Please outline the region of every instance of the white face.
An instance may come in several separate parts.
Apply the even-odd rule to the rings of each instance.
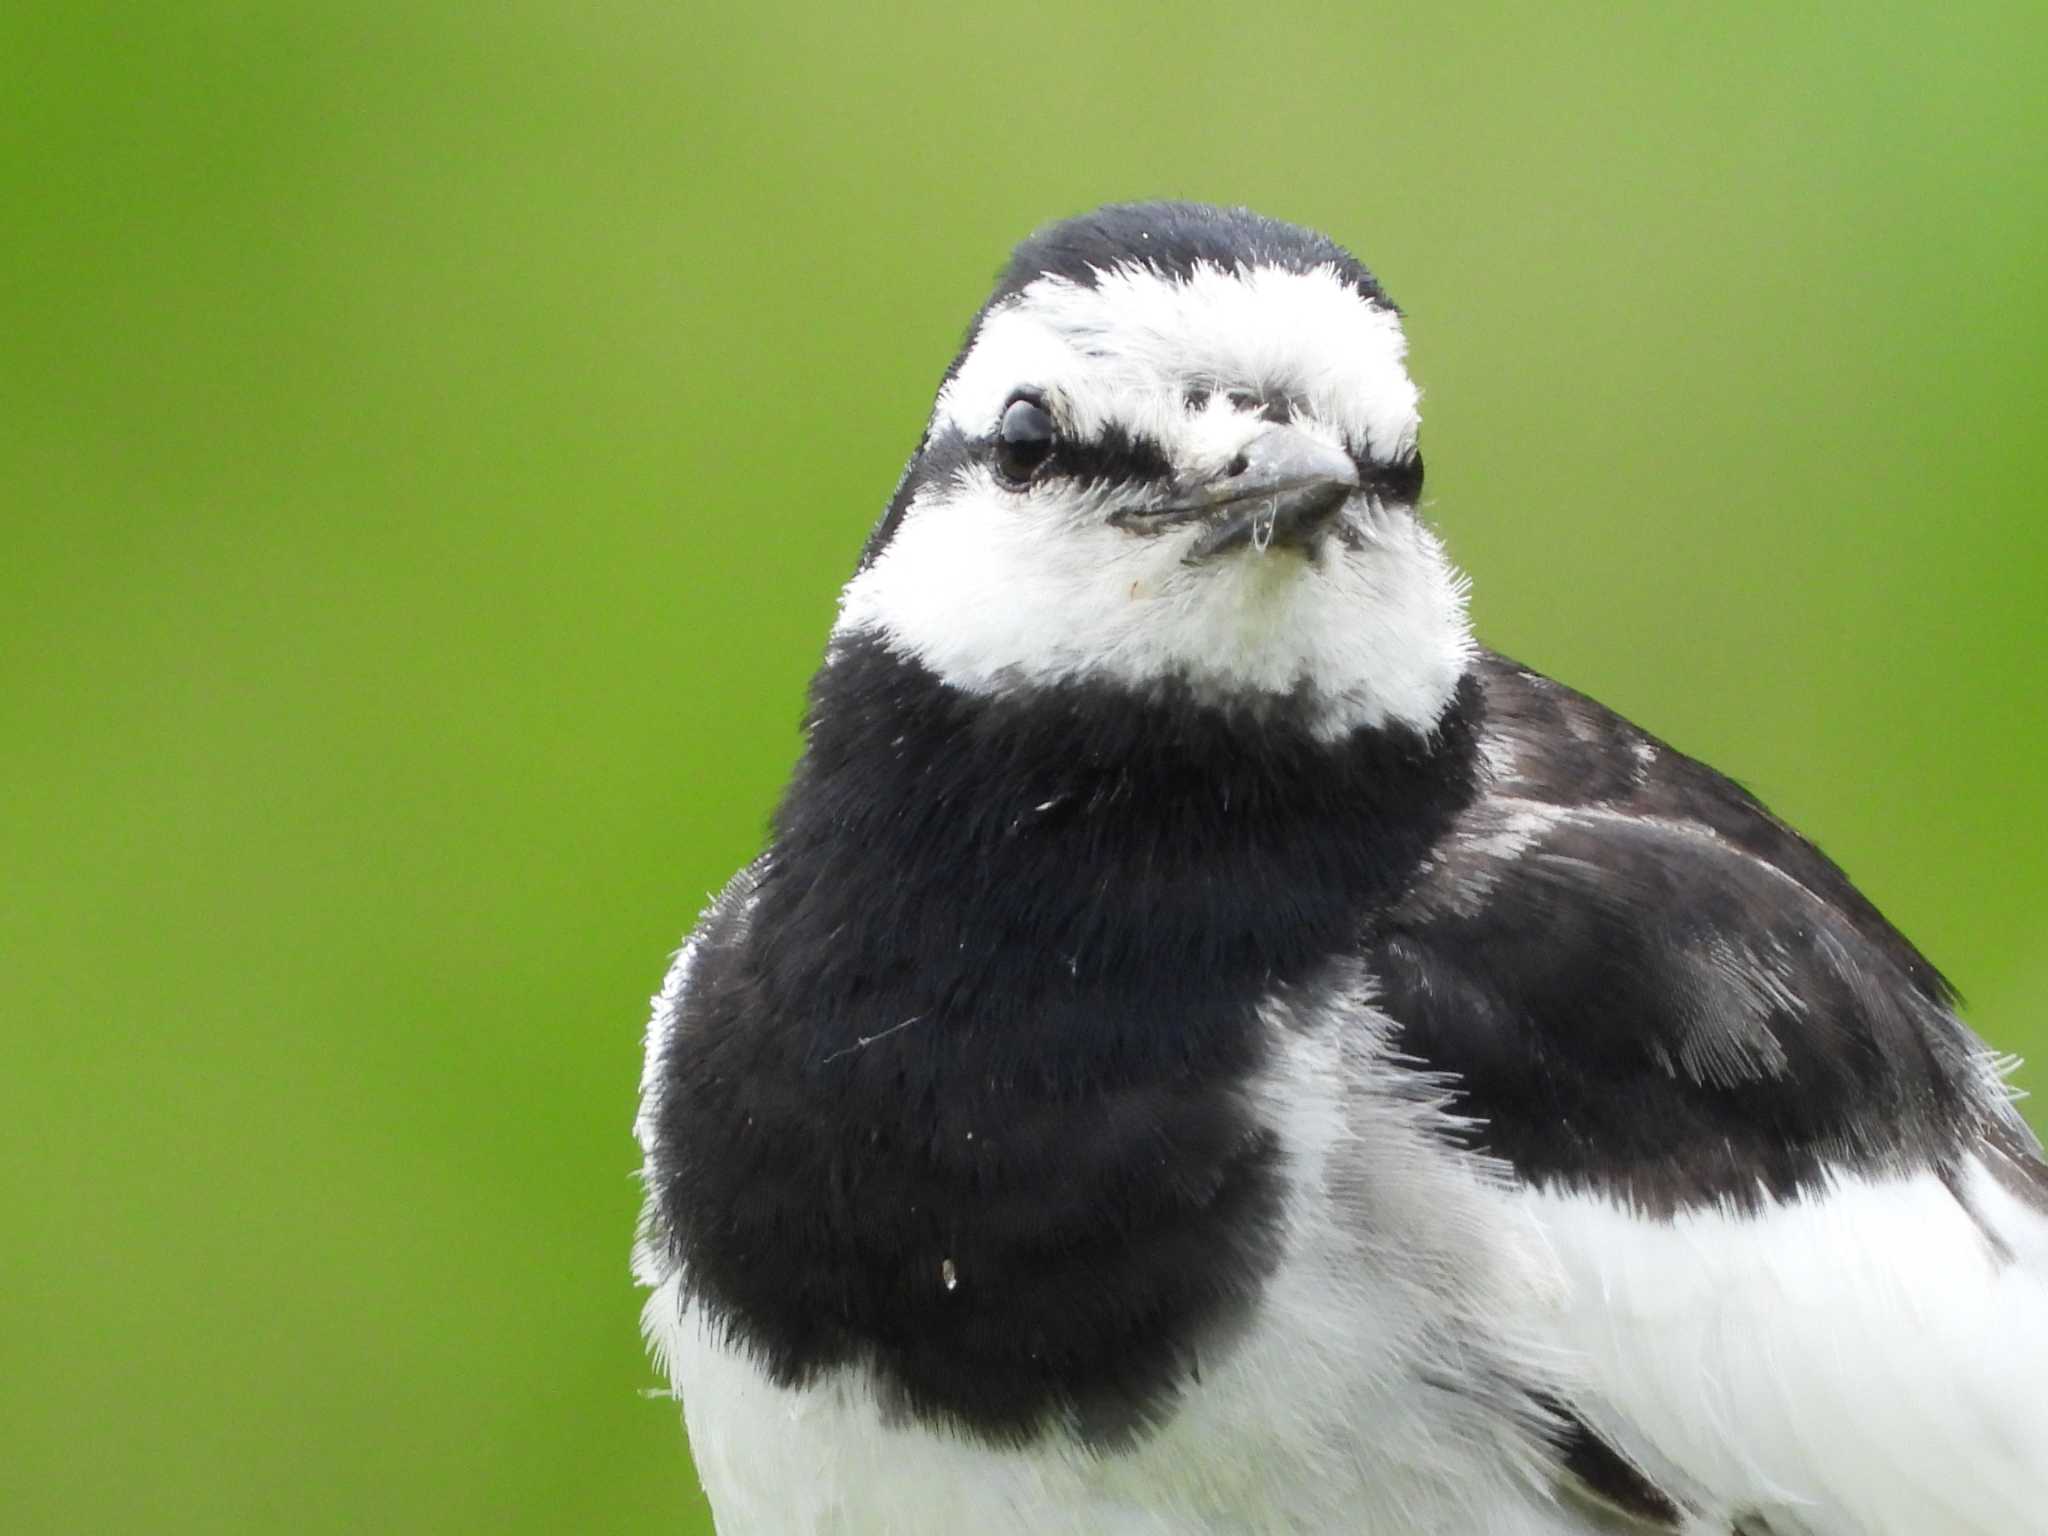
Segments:
[[[1101,274],[1093,287],[1044,276],[991,312],[936,403],[930,438],[983,445],[917,491],[889,542],[846,588],[835,634],[873,632],[963,690],[1090,679],[1142,690],[1171,678],[1216,701],[1289,694],[1306,703],[1318,732],[1331,736],[1392,721],[1427,729],[1441,716],[1472,653],[1462,579],[1409,507],[1383,505],[1368,483],[1342,506],[1334,533],[1311,552],[1251,542],[1199,562],[1186,559],[1205,531],[1191,520],[1135,527],[1129,517],[1171,504],[1177,487],[1219,474],[1274,424],[1266,403],[1282,402],[1294,432],[1369,466],[1402,464],[1414,454],[1418,394],[1402,364],[1406,343],[1395,312],[1365,298],[1333,270],[1199,268],[1185,280],[1126,265]],[[1004,480],[986,448],[1020,391],[1042,401],[1064,443],[1141,439],[1162,453],[1171,480],[1142,484],[1050,474],[1020,485]]]

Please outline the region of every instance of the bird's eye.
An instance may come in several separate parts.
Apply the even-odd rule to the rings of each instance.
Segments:
[[[1055,445],[1056,433],[1052,418],[1040,402],[1027,396],[1018,396],[1010,401],[1003,414],[997,435],[994,454],[997,470],[1004,479],[1015,484],[1025,483],[1049,458]]]

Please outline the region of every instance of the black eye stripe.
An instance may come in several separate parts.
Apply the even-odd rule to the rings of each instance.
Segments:
[[[1164,482],[1172,478],[1171,462],[1161,444],[1114,428],[1097,441],[1081,442],[1061,436],[1038,478],[1055,477],[1098,484],[1140,484]],[[1000,440],[996,431],[972,438],[949,426],[934,434],[914,467],[913,486],[949,478],[978,459],[986,463]],[[1353,455],[1360,471],[1362,491],[1389,505],[1418,505],[1424,479],[1423,459],[1418,452],[1399,462],[1385,463],[1360,452]]]
[[[1383,463],[1358,455],[1353,455],[1361,473],[1361,489],[1374,498],[1391,505],[1414,506],[1418,504],[1424,480],[1423,460],[1419,452],[1412,452],[1406,459],[1392,463]]]
[[[1091,441],[1062,441],[1053,458],[1052,471],[1085,481],[1124,484],[1162,481],[1172,477],[1172,465],[1163,448],[1152,439],[1112,427]]]
[[[994,431],[979,442],[1001,478],[1014,489],[1055,477],[1084,483],[1125,485],[1163,481],[1172,477],[1172,464],[1162,445],[1150,438],[1113,425],[1090,439],[1077,439],[1060,430],[1052,407],[1035,391],[1025,390],[1011,397]],[[1037,432],[1050,428],[1050,442],[1039,452]],[[1024,450],[1020,453],[1019,436],[1027,434]]]

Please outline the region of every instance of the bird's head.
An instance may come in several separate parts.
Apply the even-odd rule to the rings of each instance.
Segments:
[[[871,635],[965,691],[1100,684],[1149,696],[1170,688],[1223,708],[1295,709],[1320,737],[1387,723],[1428,730],[1449,702],[1472,651],[1462,581],[1419,516],[1418,392],[1405,369],[1401,318],[1372,275],[1343,249],[1318,234],[1251,214],[1181,203],[1110,206],[1043,231],[1021,245],[944,380],[922,443],[844,596],[835,636]]]

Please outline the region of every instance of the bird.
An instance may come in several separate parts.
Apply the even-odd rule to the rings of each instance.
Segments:
[[[1571,688],[1478,643],[1465,580],[1424,508],[1419,405],[1400,311],[1361,261],[1324,234],[1241,209],[1150,201],[1111,205],[1043,227],[1017,247],[945,372],[919,443],[844,588],[805,707],[802,750],[758,856],[709,902],[653,1001],[637,1125],[646,1198],[633,1254],[647,1341],[680,1404],[694,1463],[722,1536],[1007,1536],[1051,1531],[1143,1536],[1584,1536],[1949,1536],[2048,1530],[2048,1169],[2000,1057],[1961,1020],[1951,986],[1826,855],[1731,780]]]

